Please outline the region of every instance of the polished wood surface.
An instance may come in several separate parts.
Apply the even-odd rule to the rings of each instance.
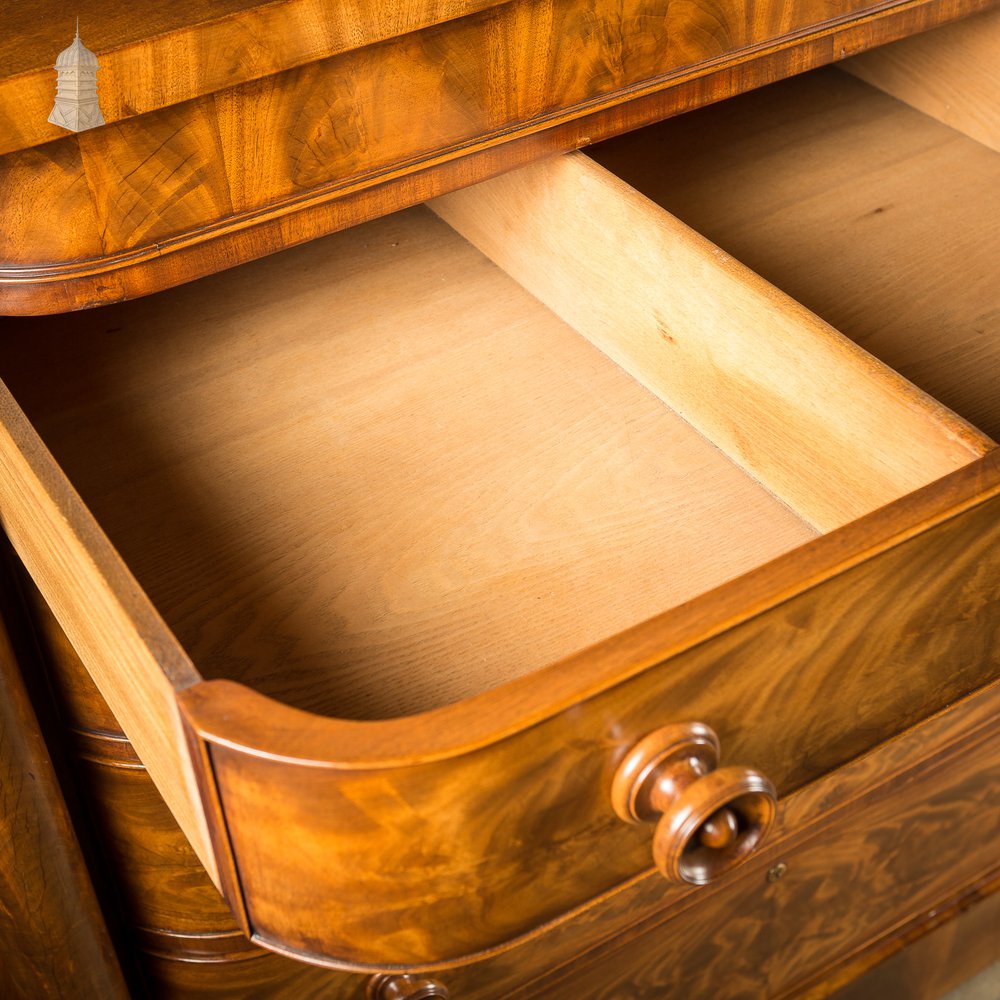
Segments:
[[[933,396],[993,437],[1000,437],[1000,394],[996,390],[1000,361],[1000,315],[996,308],[996,262],[1000,255],[1000,155],[894,99],[834,70],[823,70],[617,140],[594,150],[597,159]]]
[[[772,827],[777,807],[774,788],[766,777],[750,769],[731,766],[718,769],[720,746],[716,733],[702,723],[674,723],[651,732],[630,749],[620,763],[612,781],[611,800],[617,816],[628,822],[656,822],[652,853],[658,871],[671,882],[701,885],[713,882],[744,861],[760,846]]]
[[[297,712],[225,681],[202,682],[13,404],[7,402],[4,458],[7,525],[44,593],[207,866],[222,861],[221,882],[239,917],[261,942],[346,966],[433,964],[510,943],[593,899],[648,865],[648,842],[610,815],[606,784],[626,747],[653,729],[679,718],[703,718],[720,732],[735,761],[765,771],[784,794],[993,676],[996,514],[987,500],[998,490],[997,454],[934,485],[627,633],[504,687],[419,717],[364,725]],[[183,397],[190,426],[170,425],[172,448],[193,433],[213,433],[213,421],[196,420],[196,396],[184,394],[191,368],[173,369],[161,350],[158,365],[176,392],[151,406],[143,380],[112,409],[145,412],[148,419]],[[185,778],[188,750],[170,733],[179,696],[195,729],[194,752],[215,840],[208,847]],[[292,342],[288,367],[268,380],[269,398],[280,399],[281,384],[303,389],[314,372]],[[253,408],[217,407],[234,419],[271,426],[265,397],[242,389],[238,380],[220,398],[258,401]],[[383,922],[396,905],[418,915],[406,931],[387,933]],[[235,321],[217,341],[233,344],[242,361],[261,349],[256,339],[248,353]],[[293,440],[304,426],[298,411],[272,425]],[[399,296],[427,302],[426,267],[419,284],[402,284]],[[767,697],[786,703],[786,684],[800,692],[781,721]],[[813,695],[826,684],[838,692],[834,705]],[[82,394],[99,379],[75,379],[68,388]],[[714,682],[719,663],[732,663],[725,686]],[[470,786],[456,814],[455,782]],[[208,364],[203,377],[215,384],[223,371]],[[844,661],[872,666],[844,676]],[[386,817],[386,796],[406,806]],[[293,829],[301,849],[281,850]],[[567,857],[578,870],[571,881],[562,876]],[[318,283],[314,271],[302,280],[308,290]],[[186,596],[194,577],[177,581]],[[190,349],[203,358],[204,337]],[[131,353],[114,377],[126,376]],[[275,805],[261,816],[260,798]],[[426,833],[415,841],[414,822]]]
[[[46,998],[72,1000],[83,995],[124,1000],[129,994],[50,758],[4,627],[0,624],[0,994],[10,999],[39,1000]]]
[[[7,195],[0,242],[0,312],[37,313],[81,308],[162,289],[431,197],[543,156],[580,145],[994,5],[994,0],[913,0],[891,4],[846,0],[758,6],[750,17],[740,1],[665,6],[650,0],[594,4],[582,12],[576,0],[519,0],[304,65],[0,158],[0,185]],[[385,101],[387,79],[408,100]],[[41,198],[52,211],[37,212]]]
[[[867,971],[839,989],[814,996],[828,995],[834,1000],[882,1000],[890,996],[905,996],[909,1000],[941,1000],[1000,958],[1000,873],[972,888],[946,906],[937,905],[920,920],[915,921],[873,955],[860,956],[860,960],[879,958],[878,964],[871,964]],[[969,1000],[977,1000],[976,988],[969,984]],[[849,974],[857,970],[848,967],[845,971]]]
[[[992,447],[991,442],[790,299],[580,153],[518,171],[430,203],[435,210],[554,311],[660,397],[809,522],[821,530],[833,529],[942,476]],[[644,161],[654,176],[658,166],[647,156]]]
[[[921,774],[943,749],[962,745],[957,732],[972,733],[971,752],[975,752],[976,734],[993,728],[996,716],[996,696],[975,697],[904,737],[787,798],[773,856],[785,858],[785,879],[804,877],[794,855],[796,843],[812,840],[814,831],[824,829],[826,819],[845,810],[862,810],[862,821],[868,816],[866,803],[893,793],[893,788],[925,788]],[[695,921],[702,906],[717,912],[720,904],[701,890],[681,890],[679,895],[666,895],[657,886],[657,875],[648,875],[614,895],[594,927],[569,925],[511,953],[476,965],[440,973],[439,980],[450,985],[452,996],[480,1000],[506,1000],[513,995],[554,998],[576,995],[557,991],[548,977],[554,967],[579,965],[578,949],[599,945],[591,957],[603,955],[599,941],[615,928],[613,913],[616,906],[627,923],[634,919],[637,899],[644,893],[659,908],[678,907]],[[170,943],[160,934],[156,940],[146,939],[145,970],[157,997],[275,998],[326,997],[341,1000],[359,1000],[366,996],[364,979],[299,965],[273,955],[247,953],[238,961],[223,961],[219,950],[207,961],[178,960],[185,952],[167,950]],[[758,861],[756,875],[772,894],[781,882],[768,882],[765,874],[776,867],[770,855]],[[871,879],[871,864],[886,864],[888,880],[906,875],[878,855],[873,863],[870,851],[864,879]],[[928,915],[920,914],[902,940],[883,941],[883,948],[899,948]],[[843,904],[838,895],[858,883],[840,879],[831,888],[842,912]],[[541,976],[537,985],[517,991],[517,986]],[[193,937],[182,944],[187,950],[196,945]],[[824,893],[827,908],[831,907],[830,894]],[[798,965],[810,969],[808,957]],[[936,970],[937,982],[944,970]],[[827,994],[808,992],[809,997]]]
[[[380,974],[370,978],[367,989],[367,997],[371,1000],[450,1000],[451,995],[447,988],[435,980],[407,975]]]
[[[254,957],[239,961],[186,961],[159,954],[149,954],[144,961],[150,992],[159,1000],[367,1000],[365,986],[367,977],[341,974],[292,961],[275,954],[260,952]]]
[[[777,834],[763,851],[715,891],[701,890],[689,905],[673,905],[632,934],[619,935],[616,940],[508,994],[510,1000],[546,997],[552,1000],[705,1000],[743,997],[820,999],[832,992],[826,980],[837,965],[874,939],[886,947],[900,935],[900,924],[933,920],[932,906],[964,896],[1000,863],[1000,687],[995,684],[961,706],[905,734],[787,800]],[[815,824],[804,818],[818,805],[824,817]],[[888,991],[877,996],[911,996]],[[974,703],[976,720],[967,714]]]
[[[90,858],[91,870],[99,872],[120,910],[119,946],[128,950],[153,998],[170,998],[295,998],[323,997],[329,1000],[362,1000],[365,978],[318,969],[267,952],[248,942],[130,745],[79,658],[30,580],[22,576],[22,589],[41,660],[56,702],[63,737],[71,756],[69,774],[97,834],[98,849]],[[50,975],[58,971],[54,962],[45,967]]]
[[[361,0],[333,5],[319,0],[226,0],[172,0],[168,3],[139,2],[124,6],[104,0],[78,0],[71,12],[58,0],[34,0],[30,3],[6,3],[0,13],[0,154],[31,147],[65,137],[65,131],[46,122],[53,96],[53,67],[57,54],[70,44],[78,16],[82,39],[99,57],[99,101],[106,122],[112,123],[402,34],[493,6],[501,0],[425,0],[403,3],[366,3]]]
[[[845,812],[862,813],[854,828],[866,823],[868,804],[909,788],[911,797],[928,787],[925,776],[934,761],[967,752],[983,759],[976,740],[995,729],[998,696],[995,690],[971,698],[917,729],[786,798],[775,842],[767,848],[768,854],[751,862],[768,894],[789,886],[784,880],[806,879],[810,892],[816,891],[796,860],[796,844],[813,842],[818,831],[826,837],[827,823]],[[508,1000],[512,996],[557,998],[575,996],[572,990],[563,993],[552,983],[553,968],[573,969],[592,960],[603,962],[605,939],[618,927],[624,931],[642,909],[659,911],[658,921],[676,911],[686,914],[681,923],[698,922],[703,906],[717,914],[721,905],[712,891],[691,888],[664,893],[658,876],[651,873],[621,887],[595,909],[505,955],[435,976],[456,996],[476,1000]],[[277,956],[244,951],[224,960],[222,939],[202,961],[191,961],[199,940],[194,934],[181,941],[162,934],[144,936],[144,966],[157,996],[238,998],[331,997],[340,1000],[361,1000],[365,995],[365,978],[299,965]],[[852,904],[841,896],[872,879],[872,866],[885,865],[884,879],[906,878],[898,857],[865,850],[864,880],[831,879],[822,883],[825,906],[839,913]],[[834,970],[856,975],[856,959],[814,963],[808,955],[795,963],[798,971],[822,970],[826,982]],[[907,923],[901,938],[891,936],[877,945],[882,950],[895,950],[912,938],[930,915],[923,911]],[[971,824],[990,838],[977,799],[959,807],[975,809],[979,824]],[[783,878],[768,881],[768,873],[784,864]],[[827,948],[851,943],[851,930]],[[663,934],[654,932],[652,959]],[[954,861],[950,853],[940,861],[945,868]],[[910,894],[893,889],[909,906]],[[979,939],[978,950],[987,955],[989,946]],[[828,993],[811,990],[806,995],[817,998]],[[953,811],[945,820],[951,826],[957,822]],[[914,829],[911,816],[905,817],[906,829]],[[77,669],[67,660],[61,670]],[[642,975],[629,987],[638,990]],[[919,881],[923,891],[928,881],[926,875]],[[994,752],[988,751],[985,758],[996,761]],[[814,940],[806,924],[807,940]],[[925,835],[926,823],[917,828]],[[626,930],[623,940],[633,940]]]
[[[298,710],[228,680],[203,680],[14,404],[5,397],[0,452],[0,500],[6,525],[75,647],[175,804],[245,928],[259,945],[340,969],[420,974],[436,966],[449,989],[462,989],[464,960],[487,956],[495,976],[474,986],[508,999],[512,986],[555,997],[545,984],[576,989],[590,960],[569,973],[565,964],[589,949],[601,970],[582,987],[614,996],[629,968],[634,988],[661,990],[678,975],[703,992],[711,987],[703,940],[736,907],[732,945],[751,963],[750,982],[781,955],[780,981],[794,990],[947,897],[946,877],[969,887],[995,862],[997,803],[973,796],[996,767],[996,692],[993,688],[895,741],[892,736],[997,677],[1000,463],[997,452],[597,645],[496,688],[412,717],[356,722]],[[616,767],[644,733],[685,718],[703,718],[719,731],[728,756],[770,774],[785,802],[775,838],[737,871],[690,897],[647,888],[648,837],[615,819],[610,791]],[[797,949],[772,939],[748,878],[766,862],[771,909],[818,946]],[[231,929],[210,944],[205,936],[146,927],[152,953],[169,954],[180,937],[195,937],[200,962],[238,950]],[[123,739],[85,732],[80,739],[84,756],[123,772],[138,770]],[[679,956],[665,958],[657,927],[627,928],[646,917],[654,924],[683,918],[697,941]],[[264,394],[230,392],[230,398],[255,404],[229,410],[267,424],[268,400],[282,383],[271,378]],[[524,965],[526,955],[566,934],[574,943],[557,968]],[[838,934],[820,935],[814,906],[817,884],[835,898]],[[877,903],[854,919],[865,885],[858,858],[879,860]],[[143,412],[143,375],[120,409]],[[724,816],[706,835],[723,844],[734,832]],[[237,336],[227,313],[218,319],[213,338]],[[638,970],[629,957],[637,933],[648,961]],[[811,809],[820,817],[811,829],[792,826]],[[309,366],[300,355],[287,376],[293,383]],[[419,303],[430,282],[400,291]],[[988,362],[976,374],[988,385],[996,378]],[[846,763],[853,785],[828,772]],[[279,439],[296,421],[270,425]],[[274,324],[294,298],[274,306]],[[187,378],[173,382],[182,398]]]
[[[912,38],[845,61],[840,67],[1000,153],[1000,63],[996,57],[1000,47],[1000,12],[990,12],[926,35]]]

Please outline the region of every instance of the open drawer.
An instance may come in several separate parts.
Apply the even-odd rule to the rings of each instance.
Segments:
[[[651,827],[626,823],[621,763],[653,731],[696,719],[719,734],[724,762],[756,768],[717,782],[709,818],[731,807],[732,837],[686,826],[657,848],[664,870],[702,880],[724,873],[756,845],[773,787],[780,796],[853,758],[997,676],[1000,459],[989,436],[1000,367],[996,311],[963,377],[934,390],[959,417],[582,153],[549,162],[176,291],[72,317],[9,321],[1,347],[0,501],[5,530],[244,929],[264,946],[342,969],[434,968],[511,945],[649,869]],[[995,217],[976,192],[969,243],[995,261]],[[664,160],[655,132],[628,138],[630,161]],[[968,267],[954,271],[946,301],[963,302]]]

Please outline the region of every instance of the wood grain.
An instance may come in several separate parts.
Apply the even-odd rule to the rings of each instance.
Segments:
[[[104,0],[80,0],[71,13],[57,0],[43,0],[29,4],[7,4],[0,15],[0,154],[39,145],[65,136],[65,131],[46,123],[54,92],[52,69],[58,53],[72,41],[75,16],[79,16],[83,41],[100,57],[99,98],[105,120],[110,124],[212,92],[487,8],[501,0],[431,0],[401,4],[350,2],[333,5],[317,0],[214,0],[210,5],[194,0],[132,4],[127,9]]]
[[[841,64],[841,68],[1000,153],[1000,65],[996,56],[1000,48],[1000,12],[987,14],[847,60]]]
[[[83,994],[125,1000],[128,992],[59,784],[4,628],[0,627],[0,861],[0,992],[10,998],[76,998]]]
[[[256,956],[239,962],[196,962],[180,960],[159,954],[150,954],[145,961],[146,976],[154,995],[165,1000],[367,1000],[365,993],[366,976],[342,974],[292,961],[277,955],[262,952]]]
[[[997,675],[999,453],[773,562],[769,566],[593,649],[488,694],[417,717],[370,724],[328,720],[278,705],[227,681],[207,681],[180,694],[183,710],[212,752],[206,790],[224,814],[250,924],[261,943],[342,967],[439,964],[516,942],[548,921],[557,921],[648,866],[648,835],[622,825],[609,808],[610,781],[621,755],[641,736],[669,720],[702,719],[718,732],[731,758],[764,772],[784,795]],[[293,831],[297,850],[281,850]],[[969,508],[968,487],[981,500]],[[957,507],[941,507],[949,493]]]
[[[185,751],[169,731],[177,698],[211,756],[202,778],[217,844],[233,845],[238,870],[220,847],[231,903],[267,945],[346,966],[451,962],[483,949],[507,945],[568,914],[646,869],[647,836],[624,829],[609,811],[608,789],[617,759],[638,737],[669,721],[701,717],[718,730],[732,758],[767,772],[786,794],[996,675],[999,459],[996,452],[934,484],[600,645],[491,692],[414,718],[356,724],[296,711],[224,680],[197,683],[198,677],[13,404],[7,402],[3,513],[56,612],[197,848],[199,831],[184,781]],[[253,424],[268,413],[266,400],[236,389],[227,398],[256,405],[229,408]],[[282,378],[306,388],[313,371],[296,355]],[[394,366],[403,358],[369,337],[369,351]],[[220,323],[213,337],[240,343],[238,324]],[[126,398],[128,412],[140,411],[144,388]],[[77,378],[70,388],[84,395],[98,380]],[[174,383],[181,394],[192,369],[181,366]],[[127,449],[105,450],[112,471]],[[171,363],[161,349],[157,362],[170,382]],[[40,336],[35,362],[51,366]],[[274,304],[271,317],[280,317],[293,299]],[[424,273],[422,297],[435,289]],[[205,352],[205,337],[190,349]]]
[[[544,156],[592,141],[994,5],[996,0],[916,0],[872,5],[855,0],[761,7],[750,18],[740,2],[658,5],[655,0],[601,1],[582,14],[575,0],[520,0],[244,83],[57,142],[74,150],[58,160],[87,159],[85,182],[63,177],[43,159],[34,188],[63,185],[78,201],[67,214],[87,222],[83,240],[68,233],[53,247],[51,233],[36,247],[35,205],[11,179],[26,172],[27,149],[0,157],[0,186],[7,196],[0,237],[0,312],[37,313],[81,308],[162,289],[416,202]],[[384,101],[387,90],[410,95],[407,101]],[[219,198],[232,191],[232,210]]]
[[[459,700],[531,671],[683,601],[813,537],[815,533],[706,441],[431,214],[421,208],[170,295],[80,317],[79,323],[11,321],[0,373],[131,570],[204,676],[239,680],[297,707],[345,718],[379,718],[416,712]]]
[[[556,984],[564,978],[585,977],[588,969],[614,974],[617,947],[644,933],[650,950],[634,949],[639,977],[634,984],[621,983],[621,997],[659,997],[641,990],[643,953],[654,959],[673,932],[696,948],[704,944],[687,938],[686,924],[693,919],[703,926],[703,910],[727,914],[707,935],[724,958],[700,975],[726,989],[733,960],[742,973],[754,956],[741,957],[737,951],[747,938],[725,933],[731,916],[740,912],[732,896],[756,885],[760,896],[770,895],[780,907],[784,899],[785,879],[802,876],[788,855],[807,846],[824,843],[829,828],[862,828],[873,805],[887,815],[896,797],[917,801],[922,780],[934,769],[937,756],[943,753],[953,764],[965,733],[984,735],[996,722],[996,691],[984,690],[783,799],[777,829],[770,846],[750,861],[743,875],[717,887],[666,891],[660,876],[652,871],[619,886],[571,921],[557,924],[516,948],[480,963],[436,974],[456,996],[487,1000],[509,1000],[512,996],[574,1000],[572,989],[556,992]],[[899,963],[905,964],[909,942],[936,927],[956,942],[956,955],[962,951],[961,924],[952,931],[947,922],[988,888],[979,876],[971,886],[950,884],[941,877],[942,895],[930,908],[912,907],[899,886],[894,889],[905,900],[892,919],[859,950],[853,948],[851,926],[839,942],[821,944],[839,955],[831,964],[808,954],[815,946],[808,933],[800,940],[806,976],[792,992],[798,997],[815,987],[824,996],[857,976],[890,950],[899,953]],[[891,882],[897,870],[885,854],[877,850],[864,856],[864,879],[844,884],[821,869],[812,884],[817,898],[838,908],[853,905],[841,895],[858,893],[858,913],[866,911],[869,867]],[[971,951],[987,956],[996,947],[987,912],[966,943]],[[768,872],[783,859],[786,864],[785,877],[768,882]],[[797,931],[772,939],[777,950],[790,945]],[[820,919],[814,899],[804,920]],[[932,978],[940,982],[950,971],[941,967]],[[750,891],[752,908],[762,905]],[[899,836],[917,839],[909,828]],[[926,841],[929,859],[933,858],[932,842]],[[974,811],[974,802],[962,807]],[[612,968],[600,968],[606,959]]]
[[[573,327],[609,355],[820,531],[835,528],[940,477],[993,447],[992,443],[799,305],[583,155],[575,154],[527,168],[431,202],[433,209]]]
[[[984,872],[995,871],[1000,858],[1000,743],[995,714],[986,731],[967,743],[958,728],[950,750],[894,775],[888,783],[834,809],[819,831],[790,831],[714,895],[702,895],[695,906],[652,921],[645,931],[595,952],[594,962],[579,962],[510,994],[511,1000],[544,997],[559,1000],[617,1000],[625,997],[688,1000],[747,997],[786,998],[827,996],[825,988],[808,988],[815,970],[827,970],[859,943],[884,935],[891,938],[900,920],[950,898]],[[783,877],[770,882],[765,875],[779,860],[787,866]],[[890,991],[879,996],[911,996]]]
[[[986,433],[1000,438],[1000,396],[995,387],[1000,365],[1000,314],[996,307],[996,262],[1000,255],[1000,155],[844,74],[828,70],[784,83],[614,141],[592,151],[599,161]],[[677,147],[686,150],[683,157],[669,155]]]
[[[206,868],[215,875],[214,857],[208,846],[208,834],[177,713],[175,690],[200,679],[195,671],[34,432],[5,389],[0,399],[0,520],[16,550],[89,669],[103,695],[122,724]]]
[[[949,1000],[949,991],[957,989],[988,966],[1000,959],[1000,877],[995,876],[977,885],[945,907],[937,906],[920,920],[904,928],[899,937],[883,944],[879,963],[843,987],[829,994],[835,1000],[879,1000],[892,995],[905,996],[910,1000]]]
[[[91,865],[100,870],[123,914],[121,937],[154,996],[163,998],[228,997],[285,997],[316,996],[361,999],[365,979],[309,967],[264,951],[246,939],[127,740],[83,664],[30,580],[21,580],[44,669],[57,702],[59,719],[68,727],[68,745],[75,754],[71,778],[98,835]],[[59,969],[57,961],[45,962],[44,973],[54,979]]]

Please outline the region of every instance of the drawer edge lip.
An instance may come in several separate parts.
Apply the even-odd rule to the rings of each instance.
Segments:
[[[250,756],[298,766],[356,771],[420,765],[470,754],[532,728],[779,605],[1000,495],[1000,447],[979,459],[897,501],[807,543],[697,597],[569,657],[467,699],[414,715],[372,721],[327,717],[289,706],[239,683],[222,679],[202,680],[176,693],[181,713],[195,738]],[[264,714],[269,720],[265,728],[258,722]]]
[[[642,112],[636,121],[620,124],[617,109],[659,98],[676,87],[697,86],[716,75],[728,74],[789,53],[799,53],[796,72],[816,68],[910,33],[884,28],[886,36],[861,44],[849,38],[850,31],[910,15],[921,20],[909,29],[915,33],[995,8],[1000,0],[952,0],[944,10],[938,0],[879,0],[870,6],[754,43],[702,62],[681,66],[612,91],[434,149],[343,179],[334,180],[246,211],[204,219],[200,225],[156,242],[86,259],[0,265],[0,315],[44,315],[110,304],[163,290],[375,218],[383,212],[369,204],[376,191],[388,191],[385,201],[393,212],[538,159],[595,142],[707,102],[701,98],[686,101],[685,107]],[[547,133],[560,134],[540,149],[522,156],[502,152],[510,145],[528,143]],[[289,223],[322,212],[335,213],[324,223],[300,222],[302,231],[289,238]],[[766,70],[742,90],[772,82],[788,74]],[[253,236],[253,246],[237,244]],[[77,142],[74,135],[55,142]],[[460,169],[458,177],[441,172]],[[484,9],[512,2],[503,0]]]

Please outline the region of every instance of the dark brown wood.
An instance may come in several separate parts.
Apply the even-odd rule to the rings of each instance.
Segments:
[[[1000,686],[994,685],[787,800],[776,837],[718,890],[700,890],[635,931],[594,950],[588,962],[579,959],[508,994],[511,1000],[617,1000],[623,996],[693,1000],[753,996],[780,998],[827,996],[834,986],[817,982],[874,940],[886,947],[899,939],[901,928],[934,919],[928,911],[942,900],[955,901],[967,896],[1000,861]],[[818,806],[824,816],[818,823],[802,822],[805,813]],[[780,864],[782,877],[768,877]],[[989,934],[976,948],[989,947]],[[889,991],[878,996],[911,995]]]
[[[850,1],[760,7],[750,17],[739,2],[664,7],[649,0],[631,0],[627,10],[610,3],[583,17],[572,0],[520,0],[132,118],[0,158],[0,185],[9,193],[0,248],[0,312],[27,314],[81,308],[162,289],[472,183],[534,159],[579,146],[994,5],[992,0],[907,0],[903,3]],[[385,102],[383,79],[412,96],[405,102]],[[58,209],[58,228],[33,209],[41,199]]]
[[[277,955],[261,952],[256,956],[237,962],[189,961],[149,952],[144,958],[145,973],[153,995],[164,1000],[367,1000],[365,993],[366,977],[340,974],[289,960]]]
[[[630,822],[658,820],[653,840],[653,855],[658,871],[674,883],[707,884],[746,860],[765,838],[774,820],[776,805],[774,788],[765,777],[747,768],[729,767],[718,770],[719,741],[712,729],[700,723],[676,723],[648,734],[627,753],[615,774],[611,790],[612,803],[619,817]]]
[[[77,655],[30,580],[23,579],[22,586],[33,629],[75,760],[71,762],[75,782],[98,835],[98,849],[90,860],[101,867],[123,911],[125,926],[122,934],[156,997],[168,998],[223,997],[323,997],[332,1000],[361,1000],[364,979],[309,967],[263,951],[247,940],[193,851]],[[44,973],[55,975],[57,967],[46,965]]]
[[[909,1000],[937,1000],[1000,960],[1000,876],[995,876],[963,893],[947,905],[935,907],[904,927],[891,939],[880,942],[880,947],[866,949],[836,975],[832,975],[809,995],[809,1000],[829,996],[836,1000],[883,1000],[888,997],[905,997]],[[835,984],[850,978],[858,976],[839,990]]]
[[[450,993],[442,984],[434,980],[414,976],[385,974],[373,976],[369,981],[367,989],[368,1000],[450,1000]]]
[[[125,999],[128,994],[111,940],[49,757],[4,627],[0,624],[0,993],[10,998],[75,998],[85,995]]]

